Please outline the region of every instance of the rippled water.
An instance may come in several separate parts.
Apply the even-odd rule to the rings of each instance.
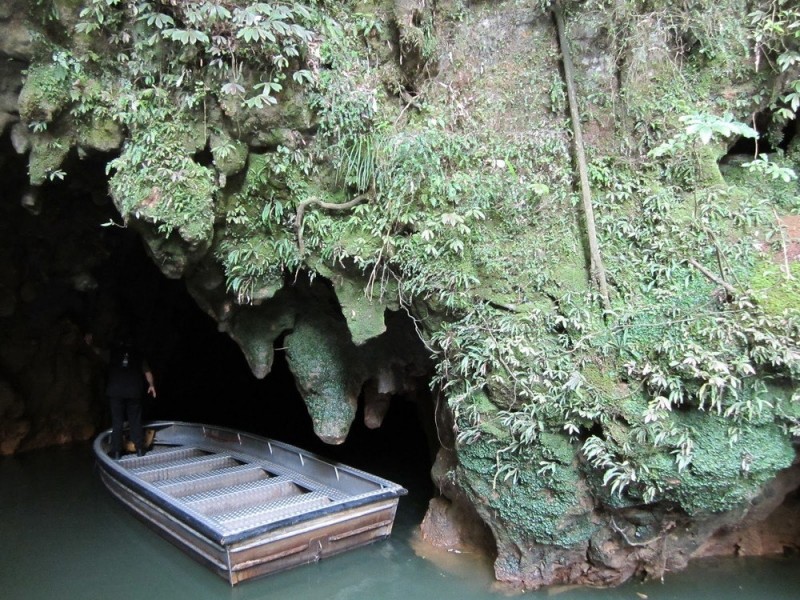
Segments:
[[[227,583],[171,545],[125,511],[100,483],[88,443],[70,447],[30,452],[17,457],[0,459],[0,594],[7,599],[108,600],[151,599],[293,600],[414,599],[456,600],[501,599],[514,594],[493,584],[490,565],[471,557],[421,551],[415,532],[428,500],[424,491],[402,498],[392,538],[316,563],[230,588]],[[673,600],[800,599],[800,559],[727,559],[698,561],[686,572],[668,575],[664,583],[630,584],[610,590],[570,589],[532,592],[520,596],[540,600],[552,596],[562,600]]]

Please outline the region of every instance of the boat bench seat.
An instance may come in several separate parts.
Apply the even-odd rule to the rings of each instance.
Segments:
[[[219,488],[183,497],[182,501],[188,508],[207,515],[228,513],[237,509],[242,509],[286,497],[302,494],[303,490],[299,487],[289,478],[285,476],[278,476],[273,478],[257,480]]]
[[[228,534],[234,533],[251,527],[280,521],[304,514],[310,511],[325,507],[331,503],[330,497],[321,492],[309,492],[307,493],[283,498],[243,509],[216,515],[210,518],[215,522]]]
[[[272,476],[259,466],[250,464],[242,464],[210,471],[185,475],[153,482],[154,486],[173,497],[178,498],[205,492],[227,486],[232,486],[244,483],[266,479]]]
[[[240,462],[227,455],[217,454],[206,454],[163,464],[131,468],[130,472],[143,480],[151,483],[159,480],[170,479],[183,475],[206,472],[223,468],[240,465]]]

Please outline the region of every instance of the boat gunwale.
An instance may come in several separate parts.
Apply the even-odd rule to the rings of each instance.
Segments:
[[[104,471],[129,489],[186,524],[208,539],[222,546],[229,546],[284,528],[346,510],[406,495],[407,491],[404,487],[382,478],[343,464],[330,461],[316,454],[276,440],[223,427],[176,421],[160,421],[144,425],[150,429],[163,430],[171,427],[184,428],[189,431],[200,432],[200,442],[205,439],[208,446],[230,449],[225,444],[207,436],[205,430],[227,433],[240,439],[245,437],[258,444],[273,444],[284,449],[321,462],[380,486],[375,492],[364,493],[341,500],[335,500],[326,506],[232,533],[226,534],[215,523],[159,489],[151,483],[138,477],[108,455],[102,445],[111,433],[110,429],[99,434],[93,444],[94,453]],[[266,460],[261,457],[241,452],[230,453],[255,459],[251,464],[264,468],[258,461]],[[314,480],[298,472],[304,479]],[[291,468],[278,465],[290,472]],[[199,443],[198,449],[205,450]]]

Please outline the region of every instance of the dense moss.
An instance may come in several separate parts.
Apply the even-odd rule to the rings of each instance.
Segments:
[[[110,193],[122,217],[151,222],[158,226],[163,234],[177,233],[190,248],[193,254],[210,246],[213,235],[213,203],[218,187],[213,171],[193,160],[184,140],[185,130],[181,121],[164,121],[155,115],[148,128],[138,130],[126,144],[120,157],[112,162],[114,172],[110,180]]]
[[[512,460],[503,462],[510,467],[504,472],[496,471],[501,447],[490,441],[479,441],[459,449],[459,472],[468,488],[474,502],[496,517],[495,535],[534,543],[568,547],[585,542],[596,528],[590,520],[591,504],[582,494],[583,486],[579,472],[573,464],[574,449],[563,436],[549,435],[543,437],[538,444]],[[553,465],[546,470],[543,465]]]
[[[60,168],[70,149],[70,142],[69,138],[58,137],[46,132],[33,136],[31,143],[31,151],[29,157],[29,180],[32,185],[41,185],[50,179],[63,178],[63,172],[59,176]]]
[[[295,320],[295,311],[292,305],[293,295],[283,293],[273,300],[256,307],[247,307],[237,313],[230,327],[231,335],[237,342],[254,375],[260,378],[265,377],[271,370],[274,357],[273,344],[282,333],[292,328]]]
[[[678,473],[675,465],[661,459],[661,464],[650,472],[655,481],[676,481],[664,494],[664,498],[675,501],[690,515],[724,511],[743,506],[760,492],[762,487],[778,470],[786,468],[792,464],[795,453],[790,441],[779,427],[771,423],[758,426],[745,426],[740,428],[735,442],[731,440],[731,425],[729,421],[719,416],[688,413],[677,418],[680,423],[693,429],[697,443],[694,451],[692,463],[684,472]]]
[[[109,117],[94,117],[84,124],[78,126],[76,135],[77,145],[84,150],[92,150],[100,152],[111,152],[120,148],[123,140],[123,134],[119,125]]]
[[[40,123],[45,124],[52,123],[56,118],[70,103],[71,82],[69,77],[69,73],[64,65],[45,62],[41,64],[35,64],[28,69],[23,87],[18,100],[20,117],[25,121],[32,124]]]
[[[790,277],[788,277],[781,262],[761,260],[754,269],[750,284],[755,295],[763,309],[770,314],[781,315],[786,311],[790,311],[796,314],[800,314],[800,262],[794,261],[790,264]]]
[[[244,169],[247,163],[248,150],[245,144],[226,135],[212,135],[210,139],[210,148],[214,159],[214,163],[217,169],[226,176],[234,175]]]
[[[353,362],[351,358],[352,349],[345,323],[330,317],[306,314],[298,319],[292,331],[285,339],[286,355],[289,367],[293,374],[299,390],[306,404],[316,435],[328,443],[342,443],[356,414],[357,392],[354,381]]]

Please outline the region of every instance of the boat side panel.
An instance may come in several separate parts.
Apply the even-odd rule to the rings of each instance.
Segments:
[[[124,506],[148,526],[169,541],[201,563],[210,568],[227,581],[230,581],[230,572],[227,552],[225,548],[215,543],[147,500],[134,493],[106,472],[101,470],[101,479],[112,494],[122,502]]]
[[[212,542],[145,499],[133,493],[106,472],[101,471],[101,479],[110,491],[133,513],[163,537],[212,570],[232,585],[254,578],[267,575],[319,560],[388,537],[391,532],[398,501],[394,498],[370,505],[357,507],[280,530],[225,547]]]
[[[283,531],[274,532],[263,537],[232,545],[229,550],[231,565],[231,580],[234,584],[254,578],[271,574],[309,563],[383,539],[390,535],[395,516],[398,500],[394,498],[377,504],[355,508]]]

